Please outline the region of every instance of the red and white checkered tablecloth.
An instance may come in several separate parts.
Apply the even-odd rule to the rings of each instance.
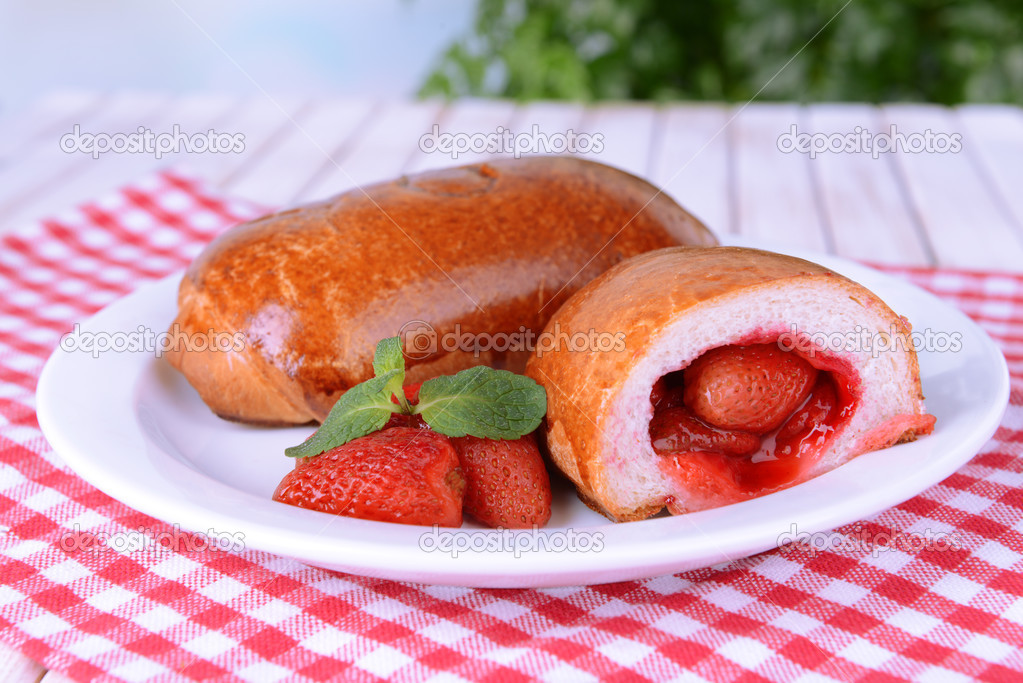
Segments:
[[[66,468],[46,443],[36,422],[34,391],[43,362],[72,325],[143,283],[182,268],[218,231],[261,212],[252,204],[224,199],[191,178],[165,173],[0,239],[0,524],[10,529],[0,535],[0,640],[73,679],[134,681],[229,678],[255,681],[439,677],[443,680],[663,680],[687,674],[711,680],[879,680],[886,679],[1011,681],[1023,675],[1023,276],[942,270],[888,269],[964,309],[1001,344],[1012,372],[1011,404],[996,435],[973,460],[953,476],[900,506],[839,530],[845,536],[919,533],[930,528],[957,532],[963,541],[959,550],[929,548],[816,552],[803,548],[767,552],[717,568],[618,584],[535,590],[475,589],[416,585],[335,573],[262,552],[64,552],[59,539],[75,527],[96,534],[170,528],[102,494]]]

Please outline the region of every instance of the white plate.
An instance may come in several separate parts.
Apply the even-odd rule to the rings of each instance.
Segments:
[[[273,552],[317,566],[390,579],[471,586],[520,587],[599,583],[640,578],[714,565],[776,547],[781,533],[826,531],[900,503],[950,475],[974,455],[996,430],[1007,403],[1009,386],[1005,360],[990,338],[963,314],[926,292],[857,264],[822,254],[809,257],[851,277],[879,294],[918,329],[961,333],[961,352],[920,353],[922,381],[929,411],[938,418],[934,434],[916,442],[862,455],[838,469],[794,488],[746,502],[704,512],[616,525],[587,509],[564,484],[556,486],[553,519],[545,529],[512,533],[472,528],[437,533],[427,528],[343,518],[272,502],[271,493],[292,464],[282,450],[304,439],[312,428],[264,429],[231,424],[212,415],[181,376],[153,353],[56,351],[45,366],[38,387],[38,418],[46,437],[66,463],[94,486],[128,505],[185,530],[237,534],[247,548]],[[177,275],[145,287],[106,308],[82,325],[82,332],[136,332],[140,325],[160,333],[176,315]],[[435,547],[449,544],[468,549],[455,554]]]

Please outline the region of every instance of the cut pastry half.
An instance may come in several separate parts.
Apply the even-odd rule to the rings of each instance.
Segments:
[[[932,432],[935,419],[926,413],[910,325],[868,289],[819,265],[800,259],[759,250],[731,247],[674,247],[647,253],[622,262],[574,294],[551,319],[545,331],[551,339],[576,340],[585,335],[602,342],[581,350],[578,343],[547,344],[548,352],[532,356],[526,373],[547,389],[546,442],[553,461],[576,485],[582,500],[615,521],[642,520],[666,508],[675,515],[738,502],[786,488],[836,468],[861,453],[881,449]]]

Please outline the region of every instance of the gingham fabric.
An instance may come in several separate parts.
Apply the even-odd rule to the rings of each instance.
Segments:
[[[720,567],[626,583],[541,590],[482,590],[407,584],[325,571],[263,552],[65,551],[60,543],[72,529],[99,534],[171,528],[100,493],[64,466],[37,428],[33,393],[44,361],[72,325],[143,283],[182,268],[212,236],[261,208],[221,197],[192,178],[166,173],[0,239],[0,524],[10,528],[0,536],[0,639],[48,667],[80,680],[241,679],[255,681],[395,678],[405,680],[667,680],[676,677],[713,680],[1020,680],[1023,671],[1023,276],[909,268],[892,271],[967,311],[1002,345],[1013,373],[1011,405],[997,434],[970,463],[942,483],[893,509],[838,530],[838,551],[793,545]],[[917,537],[927,531],[958,535],[950,547],[900,545],[884,550],[854,544],[856,538]]]

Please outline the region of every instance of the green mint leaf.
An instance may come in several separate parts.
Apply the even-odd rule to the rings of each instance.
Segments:
[[[392,370],[399,370],[403,377],[405,368],[405,361],[402,348],[401,338],[397,336],[383,339],[376,346],[373,362],[374,374],[379,377]]]
[[[422,415],[427,424],[435,431],[453,437],[469,435],[494,439],[516,439],[535,430],[546,412],[546,391],[530,378],[503,370],[496,370],[483,365],[461,371],[453,376],[436,377],[423,383],[419,393],[419,400],[413,411]]]
[[[386,390],[396,397],[404,413],[409,414],[410,406],[404,393],[403,386],[405,378],[405,361],[401,338],[396,336],[381,340],[376,346],[373,363],[374,374],[378,377],[382,376],[392,371],[397,371],[397,375],[393,376],[386,386]]]
[[[399,374],[399,370],[393,369],[384,374],[354,386],[345,392],[334,405],[327,417],[314,434],[303,443],[286,449],[285,454],[290,457],[311,457],[381,429],[398,406],[394,405],[391,400],[391,392],[387,390],[387,385]]]

